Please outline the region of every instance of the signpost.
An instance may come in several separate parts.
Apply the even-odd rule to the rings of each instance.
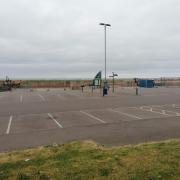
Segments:
[[[97,86],[98,87],[100,87],[100,94],[101,92],[101,87],[102,79],[101,81],[102,73],[100,70],[96,75],[93,80],[92,88],[92,92],[93,92],[93,88]]]
[[[101,74],[102,74],[100,70],[96,75],[93,80],[93,86],[101,86]]]
[[[117,76],[119,76],[113,72],[112,71],[112,76],[108,76],[113,78],[113,94],[114,92],[114,77]]]

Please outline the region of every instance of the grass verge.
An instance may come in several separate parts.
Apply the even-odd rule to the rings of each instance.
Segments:
[[[35,148],[26,150],[7,153],[0,153],[0,180],[7,179],[13,180],[16,179],[22,180],[35,179],[40,179],[44,180],[49,179],[71,179],[76,180],[108,179],[137,180],[176,179],[180,179],[180,139],[172,140],[167,141],[126,146],[121,147],[107,148],[101,146],[92,141],[80,141],[59,145],[55,145]]]

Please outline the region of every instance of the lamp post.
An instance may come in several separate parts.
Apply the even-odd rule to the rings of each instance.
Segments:
[[[114,77],[117,76],[119,76],[113,72],[112,71],[112,76],[108,76],[113,78],[113,94],[114,92]]]
[[[110,24],[102,23],[98,24],[104,26],[105,36],[105,84],[106,82],[106,27],[108,26],[112,26]]]

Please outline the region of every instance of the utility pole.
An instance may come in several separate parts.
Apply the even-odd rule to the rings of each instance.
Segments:
[[[105,40],[105,46],[104,44],[105,51],[105,83],[106,81],[106,72],[107,68],[106,65],[107,67],[106,62],[106,27],[109,26],[110,27],[112,25],[104,23],[103,23],[98,24],[104,26],[104,30]]]

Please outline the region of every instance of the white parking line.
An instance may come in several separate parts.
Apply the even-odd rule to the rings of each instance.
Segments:
[[[141,110],[147,110],[142,107],[147,107],[151,109],[147,111],[155,112],[156,113],[157,112],[158,113],[157,111],[154,111],[152,110],[152,107],[155,109],[161,110],[161,111],[163,115],[169,115],[169,114],[167,114],[169,112],[169,113],[173,113],[176,114],[176,116],[180,116],[180,113],[175,111],[170,111],[170,110],[160,109],[163,108],[163,106],[154,106],[153,104],[152,106],[142,106],[140,107]],[[175,104],[173,104],[172,106],[175,107]],[[155,107],[155,108],[154,107]],[[156,108],[157,107],[157,108]],[[159,108],[159,109],[158,108]]]
[[[20,99],[21,104],[23,101],[23,96],[21,94]]]
[[[144,107],[163,107],[170,106],[168,104],[164,104],[162,105],[155,105],[143,106]]]
[[[49,118],[50,118],[61,128],[63,128],[63,126],[54,118],[52,114],[48,113]]]
[[[41,101],[45,101],[45,98],[40,94],[37,95],[43,100]]]
[[[6,132],[6,134],[9,134],[11,126],[13,116],[10,116],[9,122],[8,125]]]
[[[139,109],[143,111],[146,111],[159,114],[169,116],[169,114],[166,114],[165,110],[161,110],[161,112],[159,112],[152,110],[152,107],[148,106],[144,106],[147,108],[148,107],[150,109],[144,109],[143,106],[139,108],[136,109]]]
[[[125,115],[126,116],[128,116],[132,118],[138,119],[142,119],[142,118],[131,114],[119,111],[112,109],[107,109],[110,111],[114,112]]]
[[[97,117],[84,111],[80,111],[81,113],[86,115],[92,118],[93,119],[94,119],[101,122],[102,123],[107,123],[101,119],[100,119]]]
[[[161,110],[164,115],[169,115],[167,114],[169,112],[169,113],[173,113],[176,114],[176,116],[180,116],[180,113],[179,112],[171,111],[170,110],[158,109]],[[166,113],[167,112],[167,113]]]

